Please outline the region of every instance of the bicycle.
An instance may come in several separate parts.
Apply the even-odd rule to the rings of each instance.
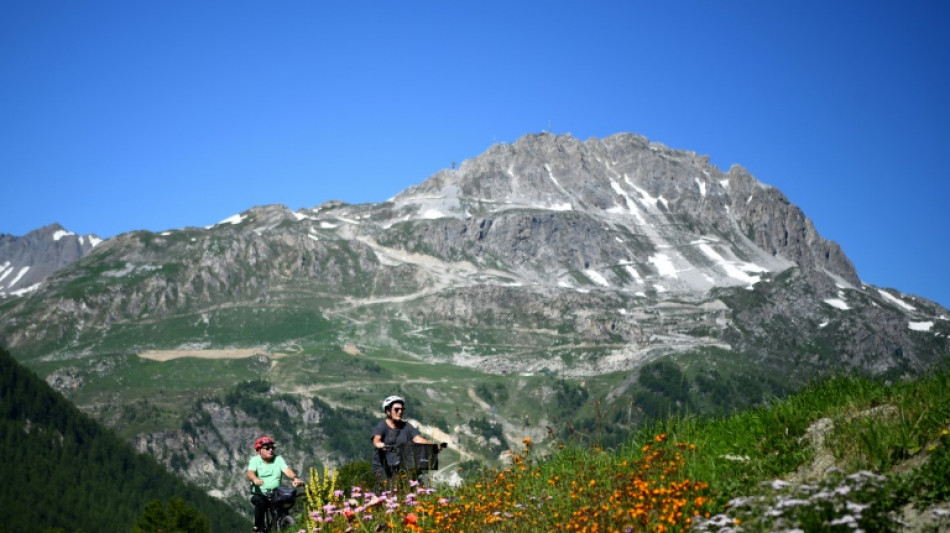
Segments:
[[[262,492],[254,493],[266,499],[267,503],[264,513],[263,533],[292,530],[296,524],[296,520],[291,516],[291,512],[295,505],[300,494],[295,489],[286,487],[278,487],[273,490],[266,493]]]

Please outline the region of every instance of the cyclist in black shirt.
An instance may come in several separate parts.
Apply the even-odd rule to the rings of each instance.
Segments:
[[[432,444],[428,440],[421,436],[417,428],[403,419],[405,411],[405,400],[398,396],[389,396],[383,401],[382,406],[387,418],[380,421],[373,431],[372,440],[376,452],[373,457],[372,464],[372,469],[375,476],[382,481],[386,481],[392,477],[400,461],[399,452],[393,449],[397,445],[409,443]]]

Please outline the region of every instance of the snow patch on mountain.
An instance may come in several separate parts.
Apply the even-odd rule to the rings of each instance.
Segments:
[[[16,285],[30,269],[30,266],[23,266],[19,272],[8,285],[8,287],[12,287]]]
[[[885,291],[879,288],[878,291],[884,298],[893,303],[908,311],[916,311],[916,308],[908,304],[902,300]]]
[[[584,274],[589,278],[595,283],[602,286],[607,287],[611,285],[604,276],[600,273],[592,269],[584,270]]]
[[[12,291],[9,294],[13,296],[22,296],[31,292],[38,290],[42,285],[42,283],[37,283],[25,288]]]
[[[58,230],[53,233],[52,237],[54,241],[58,241],[64,237],[71,236],[75,235],[76,234],[65,230]]]
[[[664,277],[677,278],[678,276],[676,268],[670,257],[662,253],[657,253],[649,257],[648,261],[655,266],[660,276]]]
[[[755,276],[748,274],[748,272],[763,273],[769,270],[753,263],[735,262],[727,260],[715,250],[707,240],[695,241],[698,249],[716,265],[723,269],[728,276],[747,284],[754,284],[760,280],[760,276]]]
[[[840,298],[830,298],[824,300],[823,299],[824,303],[841,310],[850,310],[850,308],[846,302]]]
[[[246,215],[240,214],[235,214],[221,221],[214,225],[206,227],[206,229],[210,229],[217,225],[224,225],[226,224],[237,225],[243,222],[247,218]]]

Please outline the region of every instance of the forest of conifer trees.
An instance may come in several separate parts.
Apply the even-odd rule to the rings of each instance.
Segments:
[[[181,501],[206,517],[212,531],[228,532],[251,529],[249,522],[226,505],[170,474],[151,457],[137,453],[117,436],[80,411],[30,370],[22,366],[4,349],[0,347],[0,451],[4,460],[6,481],[0,487],[0,532],[42,531],[129,532],[150,504],[155,507],[155,502]]]

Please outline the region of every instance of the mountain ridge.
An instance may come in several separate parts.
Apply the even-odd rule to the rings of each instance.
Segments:
[[[330,295],[347,300],[369,297],[359,280],[372,279],[377,302],[404,300],[425,286],[425,294],[435,297],[434,287],[496,286],[521,287],[523,292],[559,290],[617,292],[626,298],[705,300],[716,287],[751,287],[790,268],[799,268],[828,306],[848,307],[843,296],[866,287],[838,244],[821,237],[809,219],[776,188],[762,184],[738,165],[723,174],[703,156],[671,149],[633,133],[586,141],[543,133],[525,136],[511,145],[496,145],[457,169],[441,171],[383,203],[355,205],[332,202],[294,212],[284,206],[258,206],[203,230],[195,228],[159,233],[133,232],[115,237],[100,247],[101,255],[112,251],[154,261],[148,265],[128,263],[102,270],[100,280],[139,277],[161,292],[131,298],[115,316],[138,314],[145,305],[161,313],[176,307],[190,287],[196,288],[186,297],[210,304],[219,299],[268,298],[258,293],[276,281],[272,273],[252,272],[257,258],[265,259],[289,276],[344,278],[355,293]],[[171,284],[148,272],[170,268],[161,255],[171,249],[186,256],[204,250],[187,277]],[[301,261],[296,265],[274,254],[274,245]],[[917,323],[947,315],[938,312],[915,317]],[[243,262],[252,267],[230,272],[227,263]],[[212,259],[218,245],[231,248],[220,250],[226,261]],[[906,303],[903,310],[912,315],[918,308]],[[339,263],[347,253],[356,264]],[[14,333],[10,345],[20,342]],[[317,257],[329,258],[324,266]]]

